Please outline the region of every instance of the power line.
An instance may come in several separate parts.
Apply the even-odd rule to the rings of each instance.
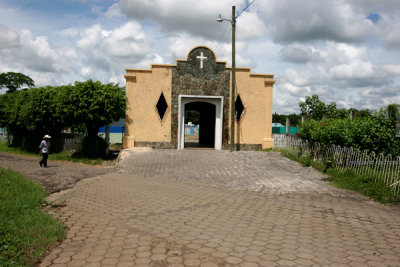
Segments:
[[[256,1],[254,0],[244,8],[236,17],[237,18],[246,10]]]
[[[224,56],[226,51],[225,44],[227,42],[232,30],[229,24],[225,24],[225,27],[223,31],[224,33],[219,41],[220,42],[218,46],[216,51],[218,56],[220,57]]]

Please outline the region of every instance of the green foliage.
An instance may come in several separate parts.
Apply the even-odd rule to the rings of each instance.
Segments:
[[[188,110],[186,111],[185,112],[185,123],[191,122],[196,125],[198,125],[200,122],[200,113],[194,110]]]
[[[6,127],[13,138],[12,144],[15,146],[22,146],[32,151],[36,151],[38,145],[44,134],[50,134],[52,137],[52,152],[57,152],[61,150],[61,131],[63,128],[70,127],[87,130],[89,136],[96,136],[99,128],[123,117],[125,113],[125,93],[124,89],[113,83],[103,85],[101,82],[89,80],[85,82],[75,82],[75,85],[71,85],[55,87],[50,86],[28,90],[17,91],[12,94],[0,95],[0,127]]]
[[[299,104],[301,111],[301,115],[305,115],[317,120],[323,118],[323,117],[326,113],[326,107],[324,103],[320,100],[318,95],[312,95],[312,97],[306,96],[305,100],[304,102],[300,102]]]
[[[6,73],[1,73],[0,76],[0,88],[8,88],[7,92],[10,93],[14,92],[21,88],[24,84],[25,85],[29,87],[34,87],[34,82],[30,77],[25,75],[21,73],[8,72]]]
[[[348,111],[345,109],[337,109],[336,103],[333,102],[327,105],[319,99],[319,95],[312,95],[311,97],[307,96],[305,97],[305,101],[298,104],[301,110],[301,114],[306,116],[315,120],[320,120],[325,117],[330,118],[348,118]]]
[[[400,114],[399,113],[400,105],[396,104],[391,104],[389,105],[388,105],[387,109],[388,117],[392,119],[393,119],[397,120],[395,119],[399,118]]]
[[[75,82],[74,86],[68,87],[73,90],[64,91],[63,103],[62,107],[68,125],[72,125],[74,127],[85,126],[89,136],[95,136],[98,132],[98,128],[117,120],[124,116],[126,107],[125,96],[125,91],[117,85],[112,83],[103,85],[102,82],[89,80],[85,82]]]
[[[32,266],[39,261],[49,247],[64,237],[64,228],[60,222],[54,219],[48,214],[43,213],[39,208],[44,201],[46,194],[45,190],[26,178],[13,171],[7,170],[0,168],[0,266]]]
[[[372,115],[371,111],[367,109],[362,110],[358,110],[354,108],[350,108],[348,111],[352,113],[353,117],[353,119],[357,119],[371,117]]]
[[[385,112],[379,112],[372,116],[361,119],[356,119],[352,120],[348,119],[331,119],[313,120],[309,119],[304,122],[299,129],[299,134],[301,138],[306,139],[312,142],[319,142],[323,147],[328,148],[333,144],[362,150],[373,151],[377,153],[391,154],[395,156],[400,154],[400,142],[395,136],[395,121],[386,117]]]
[[[85,157],[92,158],[104,157],[105,155],[106,143],[104,139],[100,137],[96,136],[86,136],[83,140],[82,144],[82,148],[78,153],[81,155]]]

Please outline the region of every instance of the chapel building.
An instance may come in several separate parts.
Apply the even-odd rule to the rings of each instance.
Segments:
[[[203,46],[197,46],[190,51],[186,59],[182,60],[177,60],[175,65],[159,64],[153,64],[149,70],[139,69],[126,69],[126,99],[127,103],[126,118],[126,130],[123,142],[123,148],[145,147],[183,149],[189,146],[189,142],[185,136],[185,113],[190,110],[198,112],[199,116],[199,133],[198,140],[199,146],[213,148],[217,150],[226,149],[230,147],[231,92],[232,68],[228,67],[226,62],[218,61],[216,55],[210,48]],[[252,74],[250,68],[240,68],[236,67],[235,121],[235,145],[237,150],[248,150],[273,148],[272,129],[272,103],[274,78],[272,74]]]

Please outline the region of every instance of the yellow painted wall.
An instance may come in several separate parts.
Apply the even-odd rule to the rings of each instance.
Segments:
[[[127,89],[126,134],[124,140],[124,148],[134,147],[134,141],[141,142],[171,142],[171,95],[172,73],[171,65],[152,65],[151,70],[147,70],[127,69],[125,77],[127,81],[126,91]],[[168,108],[161,122],[156,106],[162,91],[168,105]]]
[[[240,144],[262,144],[263,149],[273,147],[272,130],[272,104],[273,84],[274,82],[273,75],[251,74],[251,70],[247,68],[236,68],[236,98],[239,94],[245,109],[242,114],[240,121],[235,123],[235,143]]]

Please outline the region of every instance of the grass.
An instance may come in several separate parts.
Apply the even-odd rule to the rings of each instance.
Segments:
[[[0,168],[0,262],[0,266],[31,266],[40,261],[48,249],[59,240],[64,239],[64,226],[48,214],[44,213],[40,208],[47,193],[44,189],[28,179],[13,171]]]
[[[350,170],[342,172],[326,163],[319,161],[314,161],[310,155],[305,154],[301,154],[299,150],[280,149],[275,151],[280,151],[282,155],[294,161],[296,161],[307,167],[311,166],[329,176],[326,180],[330,182],[333,185],[340,188],[358,192],[381,203],[400,204],[400,195],[395,193],[391,188],[386,185],[381,181],[377,181],[372,177],[365,177],[357,174]]]
[[[386,185],[381,181],[375,181],[373,178],[360,176],[349,170],[343,173],[338,170],[334,168],[329,168],[326,173],[329,175],[328,181],[332,184],[340,188],[347,189],[358,192],[373,199],[382,203],[400,204],[400,195],[394,193],[392,189]]]
[[[78,153],[66,152],[61,152],[59,153],[51,153],[49,156],[49,160],[69,161],[81,163],[89,165],[99,165],[103,163],[105,161],[111,161],[116,159],[116,155],[109,155],[111,156],[105,158],[101,158],[91,159],[83,156]],[[5,152],[9,153],[25,155],[30,156],[39,156],[37,155],[39,154],[30,152],[23,148],[10,146],[7,142],[0,142],[0,152]]]

